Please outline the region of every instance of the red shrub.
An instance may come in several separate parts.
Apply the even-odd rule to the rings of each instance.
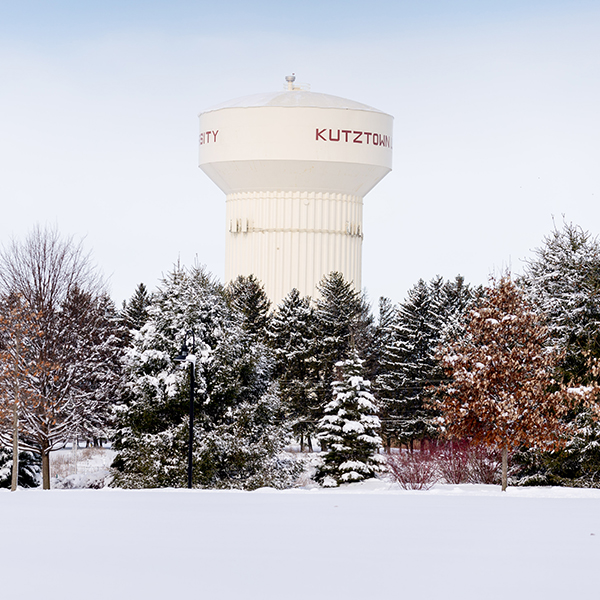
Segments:
[[[496,484],[500,483],[501,477],[501,453],[497,450],[492,450],[482,445],[472,446],[470,450],[469,469],[469,483]]]
[[[431,488],[439,480],[438,469],[431,453],[427,452],[417,451],[412,453],[405,452],[398,454],[392,454],[387,457],[387,461],[390,472],[401,487],[408,490],[426,490]]]
[[[453,442],[437,448],[436,459],[441,476],[448,484],[460,484],[468,482],[470,479],[469,467],[470,461],[470,448],[466,442]]]

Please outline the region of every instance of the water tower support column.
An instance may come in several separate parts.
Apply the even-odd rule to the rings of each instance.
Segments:
[[[241,274],[248,275],[253,274],[265,283],[267,295],[278,303],[294,286],[304,295],[316,296],[316,283],[332,271],[341,271],[357,290],[361,290],[361,254],[363,233],[362,218],[362,197],[352,195],[314,192],[251,192],[229,194],[227,198],[226,221],[227,226],[225,279],[230,280]]]

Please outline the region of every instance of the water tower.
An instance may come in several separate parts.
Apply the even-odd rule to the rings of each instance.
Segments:
[[[370,106],[335,96],[307,91],[295,85],[295,76],[288,76],[285,91],[248,96],[227,102],[200,114],[200,167],[226,195],[226,251],[225,282],[251,273],[263,282],[268,297],[276,304],[295,286],[303,295],[316,296],[316,286],[324,275],[337,270],[360,291],[361,287],[362,221],[363,197],[391,170],[393,117]]]

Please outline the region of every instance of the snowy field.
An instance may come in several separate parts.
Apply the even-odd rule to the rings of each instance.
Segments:
[[[306,489],[285,491],[259,490],[254,492],[186,490],[38,490],[0,491],[0,509],[3,519],[0,556],[3,577],[1,597],[8,599],[169,599],[335,599],[406,598],[509,599],[600,598],[600,490],[576,490],[564,488],[515,488],[502,495],[498,487],[467,485],[457,486],[439,485],[429,491],[402,491],[390,483],[375,481],[338,490]]]

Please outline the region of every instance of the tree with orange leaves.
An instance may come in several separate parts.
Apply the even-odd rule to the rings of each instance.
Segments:
[[[562,445],[566,431],[565,417],[573,402],[586,402],[596,390],[592,387],[565,388],[558,383],[554,375],[561,356],[550,344],[548,331],[523,294],[506,275],[492,283],[481,302],[472,310],[462,338],[450,342],[439,350],[439,357],[450,381],[439,388],[435,403],[441,414],[439,421],[443,432],[450,438],[469,438],[474,442],[498,448],[502,451],[502,490],[506,491],[508,453],[523,445],[552,448]]]

